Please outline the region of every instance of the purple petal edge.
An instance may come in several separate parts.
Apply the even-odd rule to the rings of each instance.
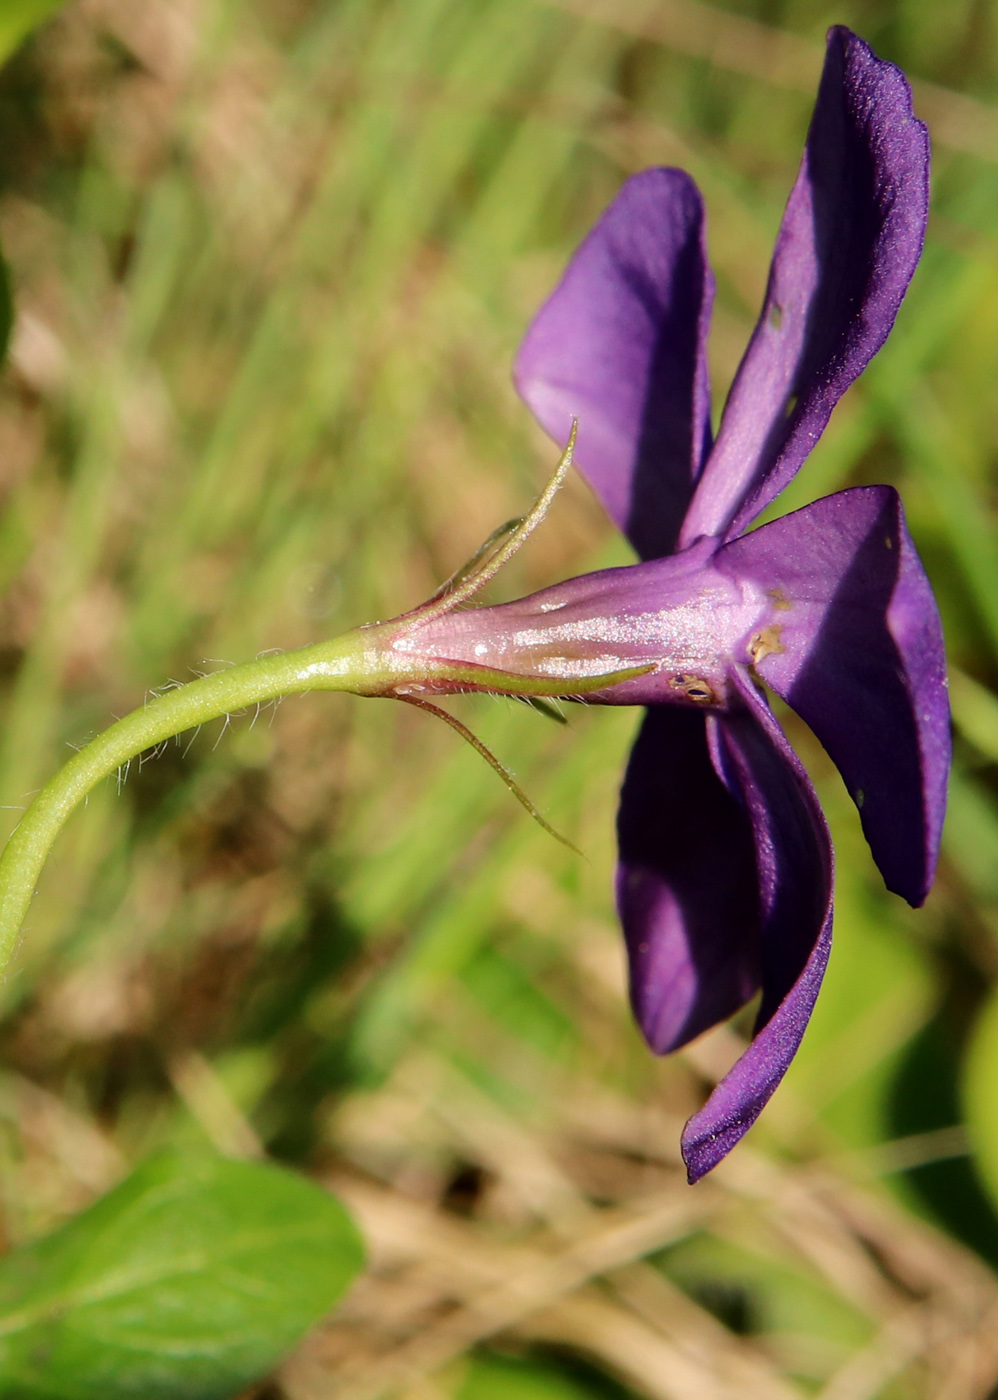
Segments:
[[[764,306],[725,407],[717,442],[698,486],[680,537],[685,545],[702,534],[738,537],[797,472],[827,423],[835,404],[886,339],[921,253],[928,208],[929,143],[927,129],[913,116],[910,88],[900,68],[877,57],[863,41],[842,26],[830,29],[824,70],[800,171],[778,235]]]
[[[758,889],[751,826],[744,808],[717,777],[708,749],[706,726],[716,722],[699,712],[674,706],[657,706],[647,711],[628,763],[618,816],[619,862],[617,878],[617,901],[628,953],[631,1001],[636,1019],[651,1049],[660,1055],[672,1051],[733,1014],[755,994],[760,977]]]
[[[710,442],[710,412],[706,346],[714,282],[706,261],[703,201],[691,177],[679,170],[655,167],[629,179],[572,258],[558,287],[539,311],[525,337],[513,371],[517,389],[546,431],[561,445],[567,440],[573,415],[580,421],[575,460],[609,513],[643,559],[671,553]]]
[[[763,918],[762,937],[763,998],[752,1042],[729,1073],[719,1082],[702,1109],[687,1122],[680,1142],[691,1185],[720,1162],[752,1125],[782,1079],[805,1033],[827,964],[831,944],[833,859],[828,829],[810,781],[780,727],[746,675],[739,670],[731,676],[745,707],[717,718],[715,764],[726,784],[741,795],[753,825]]]

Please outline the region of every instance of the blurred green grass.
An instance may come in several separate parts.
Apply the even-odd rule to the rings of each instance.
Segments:
[[[719,293],[712,357],[719,406],[760,302],[773,235],[799,158],[827,23],[846,22],[909,72],[936,136],[930,245],[894,334],[779,507],[781,512],[849,483],[895,482],[938,592],[953,661],[957,757],[943,869],[926,911],[914,914],[882,889],[840,782],[803,726],[792,726],[830,814],[838,858],[836,950],[812,1029],[791,1074],[751,1140],[776,1171],[804,1163],[901,1199],[911,1231],[925,1218],[998,1263],[998,1219],[967,1155],[960,1090],[970,1036],[998,972],[998,394],[998,5],[901,0],[859,5],[564,0],[86,0],[36,34],[0,75],[0,236],[13,272],[18,318],[0,401],[0,801],[15,814],[68,751],[158,685],[410,607],[532,496],[555,457],[512,394],[508,368],[522,330],[579,239],[628,173],[649,163],[683,164],[705,189]],[[354,1173],[482,1224],[481,1244],[549,1215],[504,1155],[454,1119],[453,1104],[476,1103],[526,1150],[551,1151],[585,1199],[628,1196],[622,1128],[612,1183],[588,1177],[578,1118],[648,1113],[674,1130],[734,1044],[728,1031],[688,1057],[653,1062],[629,1022],[610,889],[614,796],[636,716],[577,707],[565,732],[510,702],[466,697],[456,707],[588,858],[580,862],[533,827],[484,765],[441,727],[405,708],[313,695],[184,739],[94,796],[68,829],[42,882],[2,1007],[8,1092],[0,1105],[0,1222],[10,1243],[33,1238],[151,1148],[208,1138],[227,1151],[254,1145],[315,1174]],[[724,1229],[710,1224],[653,1265],[735,1336],[751,1336],[779,1374],[833,1395],[931,1395],[932,1374],[915,1355],[875,1389],[847,1390],[843,1368],[877,1331],[877,1306],[817,1274],[742,1203]],[[606,1393],[608,1373],[655,1394],[606,1347],[594,1379],[564,1366],[584,1348],[563,1318],[532,1364],[491,1352],[440,1381],[458,1396]],[[578,481],[495,588],[502,597],[629,556]],[[998,1155],[987,1112],[998,1068],[977,1073],[968,1092],[972,1140],[989,1163]]]

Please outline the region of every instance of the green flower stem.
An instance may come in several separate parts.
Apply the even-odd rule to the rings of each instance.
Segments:
[[[428,702],[427,695],[468,689],[530,697],[559,696],[568,698],[603,690],[644,674],[654,666],[638,666],[589,677],[523,675],[410,653],[399,639],[408,639],[420,620],[418,611],[390,621],[361,627],[332,640],[219,671],[163,693],[107,729],[78,752],[39,793],[16,828],[0,858],[0,974],[9,961],[48,852],[73,809],[97,783],[121,770],[129,761],[174,736],[213,720],[286,695],[320,689],[372,696],[394,696],[441,715],[484,755],[536,819],[550,829],[499,762],[458,722]],[[448,601],[434,598],[424,609],[436,617]]]
[[[0,972],[9,961],[48,851],[74,807],[102,780],[115,773],[135,757],[182,732],[252,705],[318,688],[371,695],[384,694],[406,680],[389,647],[377,645],[382,628],[374,627],[349,632],[338,638],[289,653],[273,655],[208,675],[165,693],[120,720],[80,750],[39,793],[19,823],[0,858]]]

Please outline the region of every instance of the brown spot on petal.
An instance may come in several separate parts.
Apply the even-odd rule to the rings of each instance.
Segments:
[[[789,610],[793,605],[781,588],[768,590],[766,596],[773,601],[775,609],[779,611]]]
[[[780,625],[770,625],[753,634],[748,645],[748,652],[753,665],[757,665],[766,657],[772,654],[782,653],[784,648],[780,640],[780,636],[782,629]]]
[[[670,686],[686,695],[689,699],[695,702],[707,704],[715,702],[716,698],[713,690],[709,683],[702,678],[692,674],[682,673],[673,676],[670,680]]]

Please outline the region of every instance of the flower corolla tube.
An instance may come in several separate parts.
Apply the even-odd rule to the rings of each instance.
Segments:
[[[920,255],[927,213],[929,144],[904,75],[844,27],[830,30],[824,70],[801,164],[778,234],[764,304],[712,439],[705,346],[713,294],[700,193],[687,173],[653,168],[630,178],[575,255],[526,335],[514,369],[518,390],[549,435],[563,442],[579,421],[575,461],[643,562],[576,578],[509,604],[460,610],[438,599],[408,615],[391,645],[428,683],[393,688],[403,698],[462,689],[586,696],[587,702],[648,706],[624,779],[619,810],[617,897],[626,942],[633,1010],[651,1049],[662,1054],[685,1044],[762,994],[751,1044],[683,1131],[682,1149],[691,1182],[714,1167],[750,1127],[784,1075],[806,1029],[829,957],[832,917],[833,859],[828,829],[812,785],[766,701],[767,686],[804,718],[840,770],[886,885],[917,907],[933,882],[945,805],[950,741],[943,643],[937,607],[892,487],[846,489],[748,533],[749,527],[799,470],[842,394],[885,341]]]

